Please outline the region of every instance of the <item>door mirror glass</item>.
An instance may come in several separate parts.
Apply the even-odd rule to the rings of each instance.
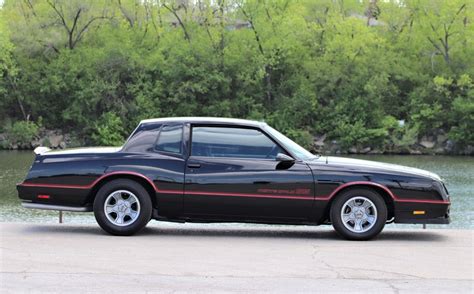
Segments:
[[[295,160],[295,159],[287,155],[282,153],[278,153],[276,156],[276,161],[285,162],[294,162]]]

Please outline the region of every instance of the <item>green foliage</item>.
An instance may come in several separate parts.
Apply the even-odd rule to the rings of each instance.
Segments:
[[[390,141],[393,145],[389,147],[391,151],[398,151],[396,152],[404,151],[408,151],[410,146],[414,145],[416,143],[419,133],[419,126],[415,124],[414,126],[407,125],[403,127],[396,129],[391,133]]]
[[[345,121],[339,123],[333,133],[336,137],[341,138],[340,141],[342,147],[347,148],[354,146],[361,148],[361,147],[370,145],[375,146],[381,146],[385,137],[388,135],[387,130],[383,128],[368,128],[364,125],[362,121],[356,121],[355,123],[343,122]]]
[[[452,109],[450,117],[451,123],[450,122],[451,127],[448,134],[450,138],[462,146],[472,144],[474,141],[474,84],[468,75],[462,75],[458,80],[456,86],[457,90],[457,94],[452,103]]]
[[[29,146],[31,141],[38,135],[39,127],[38,125],[30,121],[16,121],[7,131],[8,141],[13,144],[24,145]]]
[[[474,134],[473,130],[474,122],[474,106],[472,93],[470,99],[466,98],[459,97],[454,100],[453,105],[453,114],[458,118],[456,124],[452,126],[449,132],[450,138],[457,142],[461,144],[472,144],[474,141]]]
[[[296,142],[300,145],[308,149],[309,150],[311,150],[313,146],[313,142],[314,138],[313,137],[309,132],[310,131],[304,130],[291,129],[285,132],[287,136]]]
[[[102,115],[95,127],[94,133],[92,134],[92,138],[96,144],[100,145],[111,146],[119,146],[123,144],[124,140],[124,133],[123,124],[121,118],[114,113],[108,112]]]
[[[43,125],[49,129],[59,128],[91,143],[117,146],[142,118],[172,116],[222,116],[265,120],[305,146],[311,146],[314,134],[327,134],[329,140],[337,140],[344,148],[369,146],[388,149],[412,145],[418,138],[445,133],[460,146],[474,145],[473,118],[474,37],[472,5],[462,0],[376,1],[289,0],[267,1],[252,0],[200,1],[146,1],[124,0],[119,1],[85,0],[25,1],[5,0],[0,12],[0,122],[34,120],[43,117]],[[397,120],[404,120],[406,125],[399,128]]]

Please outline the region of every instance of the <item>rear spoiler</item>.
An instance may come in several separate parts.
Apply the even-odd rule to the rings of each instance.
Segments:
[[[41,146],[39,147],[38,147],[34,149],[34,153],[37,155],[41,155],[51,150],[50,148],[42,146]]]

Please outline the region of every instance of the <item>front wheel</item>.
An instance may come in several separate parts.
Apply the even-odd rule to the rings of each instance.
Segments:
[[[368,240],[378,235],[385,225],[387,218],[387,207],[382,197],[374,191],[369,189],[352,189],[344,192],[336,198],[331,207],[330,215],[332,224],[336,231],[346,239],[355,240]]]
[[[94,203],[94,214],[97,221],[101,228],[113,235],[131,235],[136,233],[146,226],[151,218],[152,210],[152,205],[150,196],[143,186],[134,181],[126,179],[117,179],[105,184],[97,193]]]

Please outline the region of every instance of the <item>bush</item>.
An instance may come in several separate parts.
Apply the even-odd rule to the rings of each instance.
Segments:
[[[101,145],[112,146],[119,146],[123,144],[124,138],[124,130],[122,121],[119,116],[112,112],[108,112],[103,114],[99,120],[99,122],[95,124],[95,128],[92,138],[95,144]]]
[[[10,143],[21,145],[28,145],[29,147],[31,141],[38,135],[39,127],[38,125],[30,121],[18,121],[13,123],[13,125],[7,131],[8,139]]]
[[[303,147],[309,150],[313,149],[313,143],[314,139],[313,137],[308,131],[304,130],[291,129],[286,132],[287,136]]]
[[[354,147],[361,148],[367,146],[372,146],[377,147],[382,145],[384,141],[388,134],[388,132],[384,127],[378,128],[368,128],[364,125],[362,121],[357,121],[354,123],[350,123],[346,121],[341,121],[331,133],[334,137],[339,138],[341,145],[345,149],[347,149],[354,146]]]
[[[412,125],[414,126],[406,125],[397,129],[393,131],[390,137],[391,144],[393,145],[390,151],[405,152],[409,151],[410,147],[416,143],[418,138],[419,130],[419,126],[416,124]]]
[[[474,89],[471,92],[471,97],[467,98],[461,97],[457,97],[453,102],[453,109],[452,113],[454,118],[456,118],[452,120],[455,121],[448,134],[450,138],[456,142],[461,146],[474,145],[474,133],[473,129],[474,125],[474,97]]]

